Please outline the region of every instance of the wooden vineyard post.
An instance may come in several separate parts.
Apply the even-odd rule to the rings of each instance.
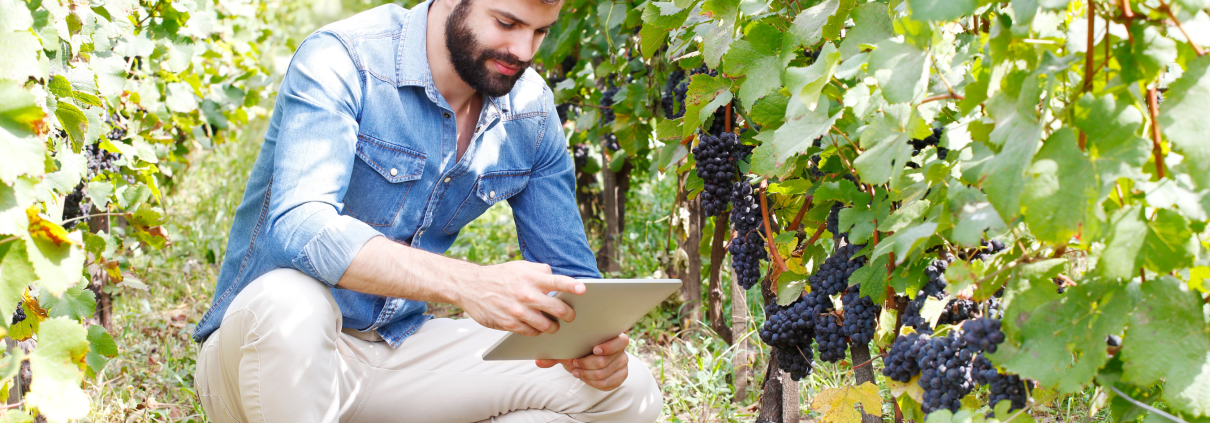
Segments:
[[[708,302],[708,315],[712,328],[728,345],[734,341],[732,329],[723,316],[723,297],[721,277],[721,269],[726,256],[726,250],[724,246],[726,236],[729,231],[729,215],[725,213],[715,218],[715,229],[711,244],[711,259],[709,273]]]
[[[748,330],[748,324],[750,320],[747,304],[746,291],[737,284],[738,276],[733,271],[730,285],[732,305],[731,322],[732,338],[736,353],[733,360],[735,395],[733,402],[740,403],[746,398],[749,375],[751,371],[750,348],[750,340],[743,337]]]
[[[702,296],[701,287],[701,254],[700,249],[702,234],[703,219],[700,198],[686,201],[688,212],[688,235],[681,245],[687,257],[687,268],[683,275],[682,294],[685,301],[682,317],[682,327],[688,329],[697,325],[701,320],[701,300]]]

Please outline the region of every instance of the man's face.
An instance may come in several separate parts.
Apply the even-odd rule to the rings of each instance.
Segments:
[[[530,65],[534,55],[557,16],[561,3],[547,4],[538,0],[495,0],[474,2],[470,0],[463,0],[453,8],[446,22],[446,46],[450,52],[452,64],[460,77],[471,87],[485,95],[495,97],[507,94]]]

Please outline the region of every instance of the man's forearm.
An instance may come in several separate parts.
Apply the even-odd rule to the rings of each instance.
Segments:
[[[338,283],[339,287],[358,292],[416,300],[459,304],[459,291],[456,287],[460,282],[475,280],[480,266],[394,243],[383,236],[370,239],[361,249],[350,264]]]

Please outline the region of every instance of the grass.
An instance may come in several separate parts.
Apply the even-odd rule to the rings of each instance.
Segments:
[[[188,170],[179,173],[165,204],[174,246],[130,259],[149,290],[126,289],[115,293],[113,332],[121,351],[88,385],[94,406],[87,422],[207,422],[192,387],[197,347],[188,334],[210,303],[228,231],[260,142],[243,140],[196,153]],[[755,338],[750,344],[756,352],[747,397],[734,404],[733,360],[737,352],[700,323],[695,330],[683,330],[676,319],[679,303],[671,300],[646,317],[633,329],[631,352],[650,366],[664,391],[664,422],[752,422],[755,418],[768,349]],[[650,178],[633,189],[627,215],[630,219],[621,247],[626,277],[647,277],[660,274],[662,252],[667,249],[668,224],[675,182],[670,178]],[[447,255],[478,263],[494,263],[519,259],[511,211],[504,204],[494,207],[464,231]],[[1032,414],[1039,422],[1102,421],[1110,420],[1105,410],[1088,417],[1095,398],[1091,389],[1034,405]],[[808,409],[811,399],[821,390],[853,383],[847,365],[819,363],[812,375],[799,383],[804,422],[819,417]],[[429,311],[439,316],[459,316],[461,311],[450,305],[433,304]],[[749,310],[762,310],[756,292],[749,292]],[[753,332],[762,323],[763,313],[757,312],[748,330]],[[884,402],[885,421],[892,421],[890,401]],[[882,396],[890,399],[890,392],[878,374]],[[264,129],[247,131],[258,136]]]

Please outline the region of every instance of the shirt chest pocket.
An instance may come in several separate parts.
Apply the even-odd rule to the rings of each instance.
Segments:
[[[457,233],[463,227],[484,213],[489,207],[522,191],[525,187],[529,178],[529,171],[494,171],[484,173],[478,177],[471,191],[460,205],[452,218],[443,229],[448,234]]]
[[[395,223],[415,182],[421,178],[425,164],[425,153],[363,135],[359,135],[355,162],[344,200],[344,213],[368,224],[378,226],[389,226]]]

